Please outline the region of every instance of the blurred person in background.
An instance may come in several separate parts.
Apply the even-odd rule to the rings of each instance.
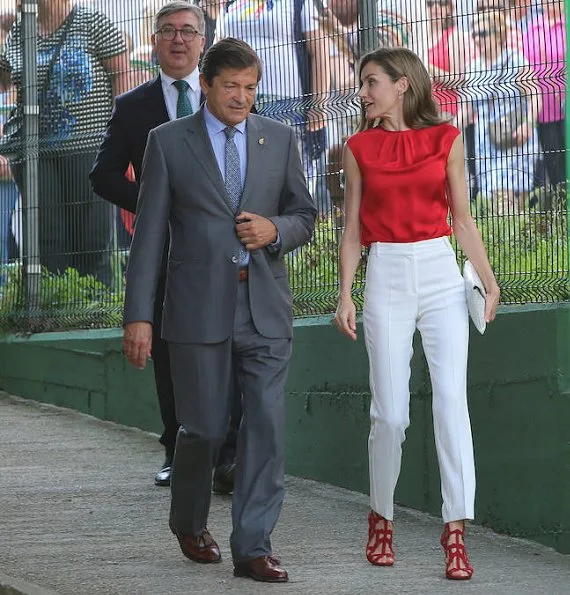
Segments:
[[[343,197],[343,190],[341,181],[342,157],[342,147],[347,138],[356,128],[360,111],[360,105],[357,95],[355,75],[355,66],[358,59],[359,47],[359,33],[358,0],[330,0],[320,15],[319,23],[323,33],[329,36],[331,73],[331,93],[328,104],[328,150],[326,162],[327,172],[325,180],[330,202],[338,208],[331,210],[335,219],[341,218],[341,205]]]
[[[428,63],[428,15],[425,0],[377,0],[377,23],[379,39],[378,47],[407,47],[416,53],[427,67]]]
[[[83,5],[92,11],[101,13],[108,17],[111,22],[122,32],[128,35],[131,40],[133,45],[136,46],[140,43],[140,19],[145,6],[150,0],[76,0],[77,5]],[[167,0],[151,0],[159,5],[163,4]]]
[[[538,5],[536,4],[537,0],[508,0],[507,4],[508,12],[507,14],[513,28],[515,28],[522,33],[526,33],[529,27],[536,18],[542,14],[541,0],[538,0]]]
[[[111,283],[110,250],[112,215],[109,205],[94,196],[89,184],[88,175],[99,142],[112,108],[113,96],[129,89],[128,54],[123,35],[104,15],[92,11],[69,0],[38,0],[37,29],[37,60],[39,119],[39,150],[38,173],[39,203],[39,255],[41,264],[53,273],[62,273],[69,267],[76,269],[80,275],[92,275],[105,284]],[[8,35],[3,51],[0,84],[4,90],[14,83],[17,95],[16,106],[5,124],[0,154],[7,149],[7,141],[13,149],[22,143],[23,110],[22,83],[23,67],[22,40],[23,36],[21,15],[18,15]],[[23,187],[23,165],[17,147],[11,158],[12,172],[21,192]]]
[[[231,2],[224,0],[197,0],[197,4],[201,7],[204,13],[206,25],[205,34],[205,52],[214,42],[217,22],[221,15],[224,13]]]
[[[106,200],[133,214],[136,212],[143,158],[149,131],[163,123],[197,112],[202,101],[199,81],[198,65],[204,46],[204,15],[200,8],[183,0],[176,0],[162,5],[154,16],[154,25],[150,40],[161,71],[157,77],[118,97],[102,143],[90,174],[94,191]],[[155,485],[169,486],[178,426],[176,415],[168,345],[161,337],[162,327],[162,312],[165,288],[168,247],[167,242],[164,248],[163,265],[157,286],[153,332],[152,353],[155,381],[163,427],[160,443],[165,447],[165,461],[155,475]],[[214,488],[216,492],[229,493],[233,488],[233,474],[237,434],[241,418],[241,397],[237,388],[231,387],[234,405],[226,442],[221,449],[215,471]]]
[[[538,114],[538,134],[542,149],[545,168],[551,188],[563,188],[566,180],[566,145],[565,122],[566,78],[566,65],[567,53],[564,4],[561,0],[542,0],[542,13],[529,23],[524,39],[524,53],[531,66],[532,74],[540,96],[542,106]]]
[[[426,5],[428,10],[429,28],[428,70],[433,78],[434,84],[433,89],[434,97],[444,117],[456,118],[458,111],[459,96],[456,87],[463,80],[467,65],[472,59],[470,48],[471,44],[467,33],[458,29],[454,11],[454,0],[426,0]]]
[[[319,0],[236,0],[218,20],[215,38],[235,37],[248,43],[259,55],[263,65],[264,73],[259,85],[257,97],[257,112],[293,127],[302,149],[303,162],[313,196],[317,186],[317,174],[323,173],[320,161],[327,146],[326,123],[326,110],[331,86],[330,53],[329,39],[323,33],[319,24],[319,17],[323,7]],[[317,203],[321,214],[327,211],[327,206],[322,200]]]
[[[19,195],[18,188],[13,179],[8,158],[0,154],[0,262],[1,266],[0,275],[0,287],[4,284],[6,277],[6,266],[10,259],[10,249],[13,244],[13,237],[11,229],[12,219]],[[2,129],[11,110],[15,103],[15,88],[11,85],[0,92],[0,138],[2,135]],[[0,49],[4,45],[6,37],[14,22],[16,16],[15,9],[9,10],[3,4],[0,16]]]
[[[464,86],[460,90],[470,102],[474,120],[475,169],[480,195],[494,211],[516,213],[525,205],[528,194],[532,188],[535,157],[538,147],[536,124],[540,103],[528,61],[523,54],[508,45],[508,30],[504,11],[488,11],[475,14],[473,21],[471,35],[480,56],[469,65]]]

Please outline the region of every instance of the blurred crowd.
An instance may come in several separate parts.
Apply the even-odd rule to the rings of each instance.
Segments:
[[[403,45],[419,54],[432,76],[434,94],[441,109],[464,133],[472,204],[491,214],[515,214],[530,208],[550,208],[565,189],[565,145],[566,43],[564,0],[376,0],[374,45]],[[37,61],[39,117],[39,246],[41,261],[51,272],[63,272],[69,265],[106,283],[111,283],[110,256],[113,249],[128,250],[133,217],[94,196],[87,177],[112,109],[114,97],[156,76],[159,71],[150,40],[153,29],[153,15],[166,0],[38,0],[37,31]],[[360,111],[355,70],[361,51],[371,49],[367,16],[359,13],[359,0],[196,0],[206,14],[206,49],[217,39],[231,35],[246,40],[262,57],[264,72],[256,102],[257,112],[295,127],[309,185],[323,218],[340,207],[343,191],[340,158],[343,143],[353,131]],[[0,0],[0,112],[3,131],[0,143],[0,254],[3,265],[17,256],[21,240],[21,196],[24,189],[23,162],[23,72],[21,7],[19,0]]]

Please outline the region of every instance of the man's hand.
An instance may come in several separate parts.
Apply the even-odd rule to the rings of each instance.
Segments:
[[[147,360],[151,355],[152,333],[152,325],[148,322],[133,322],[125,325],[124,329],[123,344],[123,348],[125,355],[130,363],[134,366],[140,369],[144,369],[146,365]]]
[[[236,231],[238,236],[242,243],[248,251],[257,250],[275,242],[278,236],[278,232],[276,226],[268,219],[259,215],[247,212],[240,212],[236,218]]]

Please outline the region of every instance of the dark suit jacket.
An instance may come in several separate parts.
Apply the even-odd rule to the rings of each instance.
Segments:
[[[133,164],[136,180],[140,179],[143,157],[149,131],[163,123],[170,121],[163,95],[161,78],[157,77],[116,98],[115,105],[102,143],[90,174],[90,179],[95,193],[104,199],[122,208],[135,213],[139,188],[138,183],[130,181],[124,177],[130,162]]]
[[[151,321],[165,237],[170,228],[170,240],[162,330],[163,339],[184,343],[216,343],[226,340],[232,333],[237,292],[240,242],[236,234],[234,213],[229,205],[222,177],[207,133],[202,110],[194,115],[167,123],[151,131],[144,158],[136,226],[128,266],[124,322]],[[259,334],[271,338],[288,338],[292,336],[292,302],[283,255],[307,242],[313,232],[316,210],[307,188],[293,130],[272,120],[256,115],[249,115],[247,123],[247,171],[240,209],[269,218],[277,227],[281,243],[280,250],[274,253],[266,248],[250,252],[248,288],[253,322]]]
[[[157,76],[154,80],[142,84],[116,98],[115,105],[95,161],[90,174],[90,178],[94,192],[104,199],[135,214],[139,188],[138,182],[141,173],[143,157],[149,132],[153,128],[169,121],[169,117],[163,94],[161,77]],[[130,163],[133,164],[136,182],[129,181],[124,175]],[[201,96],[200,103],[205,99]],[[252,113],[257,112],[253,107]]]

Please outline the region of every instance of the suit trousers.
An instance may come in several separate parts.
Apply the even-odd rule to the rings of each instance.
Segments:
[[[474,518],[475,474],[472,439],[466,392],[468,341],[468,315],[463,281],[452,247],[446,237],[410,243],[375,243],[371,246],[367,268],[363,318],[366,344],[370,366],[370,383],[372,396],[369,444],[370,495],[372,509],[389,520],[393,519],[394,493],[400,470],[402,445],[409,422],[409,387],[413,337],[416,327],[420,332],[431,378],[434,433],[440,472],[443,503],[442,515],[445,522]]]
[[[165,448],[167,457],[173,458],[177,434],[179,425],[176,416],[173,381],[172,381],[168,343],[161,338],[162,328],[162,315],[165,290],[165,276],[161,275],[157,283],[153,322],[152,354],[155,382],[163,428],[163,432],[160,438],[160,442]]]
[[[162,274],[157,284],[153,321],[152,356],[156,389],[163,428],[160,443],[164,446],[167,458],[173,459],[179,425],[176,416],[176,411],[168,342],[161,338],[162,328],[162,317],[165,288],[165,278]],[[241,396],[235,377],[233,375],[229,390],[232,400],[232,405],[229,426],[224,442],[221,446],[216,466],[230,464],[235,460],[237,444],[237,438],[242,415]]]
[[[284,388],[291,351],[291,338],[271,339],[260,335],[255,328],[251,316],[247,282],[239,282],[232,337],[223,342],[215,344],[185,344],[169,342],[169,348],[177,416],[181,425],[178,432],[171,479],[171,522],[178,532],[198,536],[206,526],[210,502],[213,465],[227,431],[233,401],[228,387],[234,370],[242,393],[243,415],[238,438],[232,509],[233,530],[230,539],[233,561],[245,561],[272,553],[270,536],[280,514],[284,495]]]

